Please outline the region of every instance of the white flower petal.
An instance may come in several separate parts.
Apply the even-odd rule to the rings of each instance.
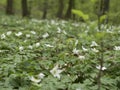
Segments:
[[[120,50],[120,46],[116,46],[115,45],[114,50],[119,51]]]
[[[95,67],[99,70],[100,70],[100,69],[103,70],[103,71],[107,69],[106,67],[102,67],[103,68],[101,69],[101,65],[100,67],[100,65]]]
[[[46,47],[51,47],[49,48],[55,47],[49,44],[45,44]]]
[[[67,34],[67,33],[64,29],[63,32],[66,36]]]
[[[31,35],[30,34],[26,34],[26,36],[28,39]]]
[[[8,36],[12,34],[12,31],[9,31],[5,34]]]
[[[82,47],[83,51],[88,51],[88,49],[86,49],[83,45]]]
[[[32,76],[31,75],[30,80],[35,83],[39,83],[41,80],[42,79],[37,79]]]
[[[1,39],[5,39],[6,37],[5,33],[4,35],[3,33],[1,36]]]
[[[59,79],[60,79],[60,73],[64,71],[65,70],[60,70],[58,66],[58,63],[51,71],[50,69],[50,73],[55,77]]]
[[[84,60],[85,58],[85,56],[80,55],[77,57],[81,60]]]
[[[35,44],[35,47],[39,47],[40,45],[39,41],[38,43]]]
[[[79,52],[79,49],[78,51],[75,47],[72,52],[74,53],[72,54],[77,54],[78,56]]]
[[[37,33],[35,31],[31,31],[31,33],[35,35]]]
[[[46,38],[50,36],[48,35],[50,34],[46,33],[45,34],[41,36],[44,38]]]
[[[62,31],[58,26],[57,31],[57,33],[61,33]]]
[[[14,34],[19,37],[20,36],[22,35],[22,32],[19,32]]]
[[[97,53],[98,52],[100,51],[95,48],[91,48],[92,51]]]
[[[89,46],[91,47],[100,46],[94,41],[91,42],[93,43]]]
[[[29,49],[33,49],[33,46],[31,45],[28,46]]]
[[[41,73],[37,76],[41,79],[42,79],[46,76],[42,73]]]
[[[75,47],[78,43],[78,40],[75,41]]]
[[[20,51],[24,50],[24,48],[25,47],[21,46],[19,48]]]

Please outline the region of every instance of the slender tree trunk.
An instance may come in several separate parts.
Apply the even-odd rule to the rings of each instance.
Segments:
[[[100,11],[101,11],[101,15],[102,15],[106,14],[109,10],[109,1],[111,0],[101,0]]]
[[[58,18],[63,18],[63,14],[64,6],[64,0],[59,0],[59,5],[57,15]]]
[[[8,15],[13,15],[14,14],[13,5],[13,0],[7,0],[6,13]]]
[[[109,6],[110,0],[101,0],[100,3],[100,9],[99,16],[106,15],[107,15],[107,14],[109,11]],[[104,22],[107,23],[108,23],[108,16]]]
[[[65,18],[68,18],[66,19],[71,18],[72,14],[72,12],[71,11],[74,5],[74,0],[69,0],[68,8],[66,14],[65,13]]]
[[[30,17],[30,13],[28,9],[28,7],[27,0],[21,0],[22,10],[22,16],[25,17]]]
[[[43,9],[43,14],[42,19],[46,19],[47,15],[48,4],[49,3],[45,0],[43,4],[44,4]]]

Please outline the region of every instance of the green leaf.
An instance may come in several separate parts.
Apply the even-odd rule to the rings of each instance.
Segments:
[[[98,1],[96,0],[91,0],[92,3],[96,3]]]
[[[72,13],[78,15],[78,16],[83,18],[85,21],[89,19],[89,17],[86,13],[85,15],[81,10],[72,9]]]
[[[100,22],[103,22],[107,17],[107,15],[102,15],[100,18]]]

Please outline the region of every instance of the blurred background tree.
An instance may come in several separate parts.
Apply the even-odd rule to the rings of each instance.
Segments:
[[[30,17],[30,11],[28,9],[28,4],[27,0],[21,0],[22,13],[22,16],[25,17]]]
[[[14,14],[13,5],[14,1],[12,0],[7,0],[6,5],[6,14],[9,15],[13,15]]]

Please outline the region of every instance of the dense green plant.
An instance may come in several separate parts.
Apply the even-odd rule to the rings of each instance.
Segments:
[[[101,90],[119,90],[120,80],[119,76],[120,74],[119,68],[120,62],[120,46],[119,41],[120,37],[119,32],[120,27],[112,26],[101,25],[101,31],[99,31],[96,22],[92,22],[87,24],[70,21],[45,20],[41,20],[31,19],[31,20],[9,17],[1,17],[0,26],[1,31],[0,32],[0,89],[5,90],[11,90],[15,89],[24,90],[98,90],[99,85]],[[100,63],[102,59],[102,64]],[[100,79],[100,84],[99,82]]]

